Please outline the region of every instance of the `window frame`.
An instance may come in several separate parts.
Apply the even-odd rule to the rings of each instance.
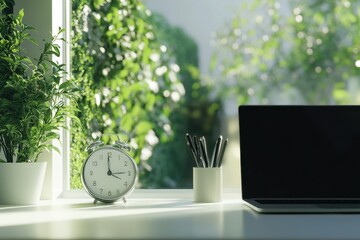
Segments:
[[[65,79],[71,78],[71,0],[62,0],[64,4],[63,9],[65,15],[64,18],[64,26],[66,30],[64,34],[65,40],[68,42],[65,45],[63,54],[64,58],[64,62],[66,65],[66,69],[67,75],[66,73]],[[67,125],[69,128],[68,130],[64,129],[62,134],[63,140],[62,139],[63,149],[62,147],[63,157],[63,193],[63,195],[65,191],[70,191],[70,141],[71,137],[70,132],[70,119],[67,119]]]

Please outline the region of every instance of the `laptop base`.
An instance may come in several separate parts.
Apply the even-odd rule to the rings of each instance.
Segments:
[[[250,199],[248,200],[244,199],[244,204],[257,212],[262,213],[360,213],[360,203],[343,203],[339,204],[333,203],[325,204],[327,203],[314,204],[310,203],[302,204],[298,203],[294,204],[290,203],[270,204],[261,204],[254,200]]]

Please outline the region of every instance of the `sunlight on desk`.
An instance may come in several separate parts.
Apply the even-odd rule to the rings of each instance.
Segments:
[[[159,237],[170,238],[182,238],[187,236],[198,237],[221,237],[224,235],[223,230],[224,221],[223,214],[224,203],[214,204],[193,204],[192,199],[180,199],[176,198],[162,199],[153,198],[151,199],[133,199],[129,198],[126,204],[121,203],[121,202],[109,205],[99,203],[94,205],[91,199],[61,199],[53,201],[43,201],[37,206],[0,206],[0,216],[4,221],[0,221],[0,238],[7,238],[11,237],[20,238],[128,238],[132,237],[139,238]]]
[[[222,203],[210,203],[194,204],[190,194],[183,198],[175,197],[157,197],[129,197],[126,204],[118,203],[109,205],[101,204],[93,205],[91,198],[73,199],[60,199],[52,201],[42,201],[38,206],[0,206],[0,238],[5,239],[13,238],[68,239],[80,238],[85,239],[117,239],[121,238],[162,239],[208,238],[265,239],[351,239],[360,238],[360,230],[357,223],[360,222],[360,214],[259,214],[244,206],[240,198],[225,198]]]

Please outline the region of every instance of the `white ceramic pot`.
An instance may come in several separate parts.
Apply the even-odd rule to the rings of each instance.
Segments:
[[[45,172],[46,168],[46,162],[38,162],[34,163],[0,163],[0,205],[29,205],[36,204],[39,202],[44,179]]]

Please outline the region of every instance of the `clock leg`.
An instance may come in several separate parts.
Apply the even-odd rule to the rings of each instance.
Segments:
[[[122,200],[124,204],[126,204],[126,200],[123,196]]]
[[[98,201],[95,199],[93,203],[95,205]]]

